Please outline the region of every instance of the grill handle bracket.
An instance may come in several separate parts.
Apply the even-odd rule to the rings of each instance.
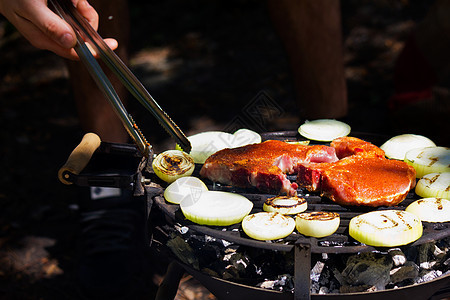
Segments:
[[[58,173],[58,177],[61,182],[67,185],[69,185],[73,183],[71,175],[78,175],[86,166],[89,162],[92,156],[97,149],[101,145],[101,140],[99,136],[94,133],[88,133],[83,136],[81,141],[78,146],[74,149],[63,166],[59,169]]]
[[[294,300],[311,300],[310,287],[311,253],[311,244],[309,240],[301,238],[296,241],[294,249],[295,264],[294,281]]]

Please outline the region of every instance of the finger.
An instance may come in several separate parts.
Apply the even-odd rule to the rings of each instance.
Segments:
[[[104,40],[108,47],[112,49],[113,50],[117,48],[118,44],[118,42],[114,39],[109,38]],[[87,47],[93,56],[97,58],[99,57],[99,54],[93,46],[88,42],[85,43]]]
[[[24,20],[18,24],[17,28],[32,45],[37,48],[49,50],[63,57],[67,58],[71,60],[76,60],[79,58],[73,48],[70,49],[63,47],[56,43],[32,23],[26,20]]]
[[[18,16],[34,24],[40,30],[52,40],[57,43],[62,47],[69,49],[75,46],[76,42],[75,34],[72,28],[63,20],[46,6],[39,2],[31,2],[31,4],[26,5],[16,12]]]
[[[85,0],[81,0],[76,3],[76,7],[80,14],[85,17],[92,27],[96,30],[98,29],[99,17],[97,11]]]

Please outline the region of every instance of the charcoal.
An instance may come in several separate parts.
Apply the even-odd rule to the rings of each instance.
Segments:
[[[330,291],[327,287],[323,286],[322,286],[317,293],[318,294],[326,294],[330,293]]]
[[[237,252],[233,252],[224,256],[223,261],[227,263],[221,276],[225,279],[239,279],[248,277],[248,273],[247,267],[251,266],[252,268],[249,258],[242,254]]]
[[[257,286],[262,288],[276,290],[276,291],[287,292],[292,292],[294,288],[294,282],[293,278],[294,277],[289,274],[282,274],[284,275],[280,275],[274,280],[266,280],[259,284]]]
[[[294,260],[293,253],[291,252],[274,251],[270,250],[265,250],[249,247],[244,249],[247,256],[252,258],[252,263],[258,266],[258,271],[260,276],[267,278],[275,278],[280,274],[294,274]]]
[[[419,264],[421,268],[429,269],[431,268],[430,263],[430,262],[433,258],[433,252],[435,247],[435,243],[427,243],[417,246],[418,250],[418,264]]]
[[[321,274],[325,264],[326,263],[319,261],[318,260],[312,269],[310,275],[311,281],[316,282],[318,282]]]
[[[414,283],[422,283],[430,281],[439,277],[442,276],[442,271],[436,270],[424,270],[419,273],[419,277],[414,279]]]
[[[443,266],[448,267],[446,268],[450,267],[450,257],[443,262]]]
[[[191,247],[182,237],[178,236],[173,236],[172,234],[172,238],[168,240],[167,245],[172,251],[175,256],[182,262],[198,270],[199,270],[199,263],[198,258],[194,253],[193,249]]]
[[[310,271],[311,287],[311,294],[366,292],[402,287],[432,280],[450,272],[450,238],[445,238],[437,241],[410,247],[393,248],[383,252],[371,252],[355,254],[338,254],[312,253],[311,258],[312,269]],[[211,276],[217,277],[236,282],[284,292],[293,292],[294,286],[295,261],[293,252],[267,250],[235,244],[207,235],[196,234],[185,226],[177,226],[169,236],[167,245],[180,261]]]
[[[391,283],[395,284],[403,282],[403,281],[413,279],[417,277],[419,273],[419,267],[413,262],[408,261],[402,266],[391,270],[390,275],[390,279]]]
[[[190,228],[186,226],[176,225],[174,227],[177,231],[183,235],[187,233],[188,233],[189,229]]]
[[[319,285],[322,287],[326,287],[331,291],[338,289],[341,284],[339,282],[334,276],[333,272],[330,268],[327,263],[322,271],[319,281]]]
[[[388,251],[389,255],[391,255],[393,262],[394,266],[396,266],[396,267],[404,265],[407,260],[405,254],[398,248],[393,248]]]
[[[385,254],[371,252],[369,253],[363,253],[355,255],[349,257],[346,268],[341,273],[348,285],[355,285],[353,286],[364,285],[374,286],[378,290],[384,290],[386,285],[390,282],[390,273],[393,263],[391,257]]]

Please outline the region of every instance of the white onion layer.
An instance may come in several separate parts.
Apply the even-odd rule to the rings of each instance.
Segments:
[[[418,181],[415,189],[415,193],[420,196],[425,198],[434,197],[439,198],[450,199],[450,172],[446,172],[442,173],[432,173],[425,175]]]
[[[431,173],[435,173],[450,172],[450,148],[444,147],[427,147],[423,148],[417,148],[411,150],[406,153],[404,161],[408,164],[414,167],[416,171],[416,177],[420,178],[427,174]]]
[[[349,234],[356,240],[366,245],[382,247],[394,247],[408,244],[422,237],[423,229],[421,221],[416,215],[405,211],[395,210],[383,210],[381,211],[374,211],[359,215],[351,219],[349,226]]]
[[[290,215],[297,214],[306,210],[307,208],[307,204],[306,199],[295,196],[291,197],[287,196],[276,196],[278,197],[268,198],[263,205],[263,210],[269,212],[277,212],[286,215]]]
[[[248,144],[261,143],[261,136],[257,133],[248,129],[238,129],[234,134],[220,131],[208,131],[199,133],[188,137],[192,147],[190,154],[193,158],[195,162],[200,164],[205,162],[208,157],[218,151],[227,148],[233,148],[243,146]],[[177,144],[175,149],[181,150],[180,146]]]
[[[435,223],[442,222],[450,222],[450,200],[438,198],[425,198],[414,201],[404,210],[418,216],[422,221]]]
[[[311,140],[321,141],[328,142],[340,137],[346,136],[351,132],[351,127],[347,124],[343,122],[333,119],[316,119],[318,120],[307,121],[299,127],[298,132],[303,136]]]
[[[306,236],[310,236],[318,238],[328,236],[334,233],[338,228],[340,224],[340,217],[338,213],[330,212],[309,212],[307,213],[301,213],[296,216],[296,228],[298,232]]]
[[[257,240],[274,240],[286,237],[287,236],[292,233],[295,227],[295,222],[293,218],[281,214],[276,212],[259,212],[245,217],[242,222],[242,228],[245,233],[250,237]]]
[[[385,152],[386,157],[399,160],[404,160],[406,152],[410,151],[410,150],[418,148],[430,147],[434,147],[437,145],[433,141],[426,137],[421,135],[409,134],[403,134],[401,135],[395,136],[386,141],[380,148]]]
[[[179,204],[182,200],[188,196],[190,196],[194,198],[199,196],[199,194],[203,192],[208,190],[207,186],[199,178],[190,176],[185,176],[187,177],[182,177],[176,180],[167,187],[164,192],[164,198],[169,202],[175,204]]]
[[[241,222],[244,217],[249,214],[253,207],[253,203],[243,196],[238,194],[220,191],[204,191],[198,194],[191,194],[184,198],[180,203],[181,210],[186,218],[191,221],[200,225],[223,226],[227,226]]]

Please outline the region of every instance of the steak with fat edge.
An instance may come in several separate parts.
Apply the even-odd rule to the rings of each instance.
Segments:
[[[385,159],[383,150],[368,142],[352,137],[344,137],[335,140],[331,143],[331,147],[319,145],[310,146],[294,145],[279,141],[267,141],[262,143],[231,149],[224,149],[208,157],[199,174],[214,181],[241,187],[255,187],[263,191],[274,191],[295,196],[298,186],[305,188],[310,191],[317,192],[342,205],[389,206],[395,205],[404,200],[407,194],[415,185],[415,169],[400,161]],[[297,174],[297,181],[293,183],[289,181],[286,174]]]
[[[200,175],[213,181],[231,185],[238,187],[255,187],[261,191],[270,192],[274,191],[291,195],[296,195],[296,191],[298,187],[297,183],[291,181],[287,178],[287,174],[295,174],[299,164],[310,163],[334,162],[338,161],[334,148],[322,145],[308,146],[288,143],[275,140],[270,140],[257,144],[253,144],[231,149],[224,149],[217,152],[208,158],[200,171]]]

